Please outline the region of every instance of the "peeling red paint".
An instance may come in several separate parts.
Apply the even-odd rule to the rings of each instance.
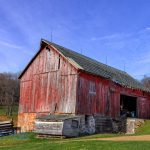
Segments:
[[[20,101],[19,112],[44,112],[55,113],[53,112],[62,113],[75,113],[75,109],[74,107],[76,100],[76,92],[77,74],[77,70],[68,62],[55,51],[56,50],[51,49],[50,52],[45,49],[43,49],[29,67],[22,77],[20,83],[21,84]],[[59,59],[60,56],[60,61]],[[57,66],[60,65],[59,67]]]

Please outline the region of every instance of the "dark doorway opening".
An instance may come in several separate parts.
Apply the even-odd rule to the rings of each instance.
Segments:
[[[137,98],[135,97],[123,95],[120,95],[120,115],[123,116],[124,115],[128,117],[134,117],[132,118],[137,117]]]

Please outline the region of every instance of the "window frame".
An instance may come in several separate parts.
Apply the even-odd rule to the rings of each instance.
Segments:
[[[90,81],[89,86],[89,94],[96,95],[96,83],[92,81]]]

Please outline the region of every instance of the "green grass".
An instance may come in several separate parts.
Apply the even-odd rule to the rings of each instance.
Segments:
[[[0,115],[6,115],[7,107],[8,106],[0,106]],[[12,111],[13,109],[12,114],[15,115],[18,113],[18,106],[13,106]]]
[[[6,108],[4,106],[0,106],[0,115],[5,115],[6,113]]]
[[[102,150],[100,149],[105,150],[149,150],[150,144],[150,142],[125,142],[121,142],[103,141],[98,141],[97,138],[108,137],[116,136],[117,135],[109,134],[99,134],[91,136],[87,136],[78,138],[66,139],[41,139],[35,138],[35,134],[33,133],[23,133],[25,134],[20,134],[13,136],[4,137],[0,139],[0,149],[5,150]]]
[[[123,134],[98,134],[87,136],[77,138],[63,139],[56,139],[52,138],[48,139],[44,139],[36,138],[36,135],[33,133],[23,133],[19,134],[5,137],[0,137],[0,150],[149,150],[150,148],[150,142],[146,142],[138,141],[139,142],[133,141],[123,142],[103,141],[99,141],[98,138],[114,137],[119,136],[127,136]],[[136,134],[134,135],[145,135],[150,134],[150,121],[146,121],[144,125],[138,129]]]
[[[136,134],[137,135],[146,135],[150,134],[150,120],[146,120],[144,124],[139,128],[137,129]]]

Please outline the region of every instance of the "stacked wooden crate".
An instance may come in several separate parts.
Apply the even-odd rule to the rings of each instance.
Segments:
[[[2,121],[4,122],[0,122],[0,136],[2,136],[9,135],[14,133],[13,125],[12,121]]]
[[[113,119],[113,132],[116,133],[126,133],[127,127],[127,120],[126,116],[121,116],[121,117]]]
[[[95,122],[95,127],[96,133],[109,133],[113,132],[112,119],[109,117],[97,115],[94,116]]]

